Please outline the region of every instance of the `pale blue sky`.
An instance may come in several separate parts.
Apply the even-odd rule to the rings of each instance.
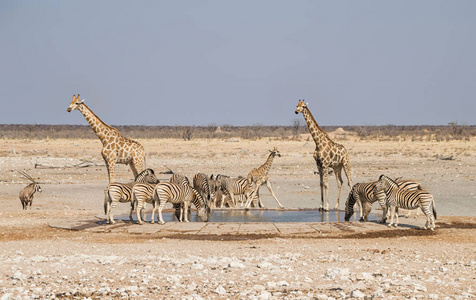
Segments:
[[[320,125],[437,125],[455,121],[461,124],[476,124],[476,1],[172,1],[2,1],[0,7],[0,123],[57,124],[87,124],[80,112],[66,113],[73,94],[80,93],[86,104],[105,122],[112,125],[257,125],[290,125],[295,118],[303,118],[294,114],[298,99],[304,99]]]

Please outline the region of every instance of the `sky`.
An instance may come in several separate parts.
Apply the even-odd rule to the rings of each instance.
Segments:
[[[236,125],[292,125],[293,121],[303,117],[294,113],[298,100],[304,99],[319,125],[445,125],[451,122],[469,125],[476,125],[476,1],[455,0],[387,1],[330,1],[228,0],[206,1],[8,1],[0,1],[0,124],[88,124],[79,111],[66,112],[73,95],[78,93],[92,111],[109,125]]]

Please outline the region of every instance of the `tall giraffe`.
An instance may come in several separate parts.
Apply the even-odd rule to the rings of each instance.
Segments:
[[[343,167],[347,178],[349,187],[353,187],[351,176],[351,168],[349,158],[347,151],[343,145],[334,142],[330,138],[318,125],[308,108],[306,102],[300,100],[295,111],[296,114],[302,113],[316,145],[316,149],[313,155],[318,168],[320,177],[321,199],[321,205],[319,209],[326,211],[329,209],[328,192],[328,168],[332,168],[335,174],[338,186],[337,204],[336,204],[335,209],[337,209],[339,205],[341,189],[343,181],[341,173]],[[325,199],[326,203],[324,207],[324,189],[325,191]]]
[[[79,94],[74,96],[67,110],[69,112],[77,109],[81,112],[98,137],[102,141],[103,147],[101,153],[103,158],[105,161],[109,177],[109,183],[114,183],[115,163],[125,164],[129,165],[135,177],[142,171],[145,169],[145,154],[144,147],[137,142],[126,138],[121,135],[117,129],[106,124],[98,117],[83,103],[84,99],[80,101]]]
[[[259,190],[260,186],[266,183],[267,187],[271,194],[277,202],[280,208],[285,208],[279,201],[273,191],[271,187],[271,183],[270,183],[268,174],[275,156],[281,157],[281,155],[276,147],[272,150],[268,150],[271,152],[268,157],[266,162],[258,168],[255,168],[250,171],[248,175],[248,183],[252,188],[254,183],[255,185],[253,191],[250,197],[246,203],[245,208],[248,208],[256,193],[258,195],[258,199],[261,207],[262,206],[261,201],[259,198]]]

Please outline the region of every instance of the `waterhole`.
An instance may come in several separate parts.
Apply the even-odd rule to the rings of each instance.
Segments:
[[[345,212],[342,210],[332,210],[325,212],[320,211],[316,209],[282,210],[277,209],[273,210],[252,209],[248,210],[240,209],[216,209],[208,214],[209,222],[215,222],[219,223],[228,222],[251,223],[252,222],[344,222]],[[177,221],[172,211],[169,210],[162,213],[165,222],[173,222]],[[197,215],[196,211],[192,211],[188,216],[189,221],[194,222],[199,222],[201,221]],[[360,216],[358,212],[351,217],[350,221],[358,221]],[[377,216],[374,214],[369,214],[368,221],[377,220]],[[129,220],[129,215],[122,215],[117,217],[123,220]],[[147,221],[151,221],[151,215],[149,211],[145,216]],[[134,212],[133,217],[134,221],[137,219]],[[157,221],[157,214],[155,214],[155,218]]]

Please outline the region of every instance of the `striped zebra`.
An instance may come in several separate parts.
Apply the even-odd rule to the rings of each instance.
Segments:
[[[215,190],[211,188],[211,186],[209,178],[206,174],[202,173],[197,173],[193,178],[193,188],[199,192],[203,199],[206,199],[207,210],[208,209],[212,207],[212,202],[216,195],[215,194]]]
[[[136,210],[137,220],[138,224],[143,224],[143,219],[142,221],[143,215],[142,211],[145,207],[145,204],[148,203],[153,204],[151,223],[154,223],[153,213],[156,208],[152,198],[154,189],[157,184],[141,183],[137,183],[132,189],[132,200],[134,203]]]
[[[158,207],[158,222],[161,224],[165,224],[162,217],[162,212],[165,205],[168,202],[172,203],[176,209],[181,206],[180,211],[179,221],[189,222],[187,214],[188,208],[192,203],[195,205],[198,215],[202,221],[207,222],[208,218],[205,202],[201,195],[194,189],[188,185],[178,184],[170,182],[164,182],[156,185],[153,194],[154,207]],[[154,217],[154,208],[152,214],[152,220]]]
[[[231,200],[232,205],[236,207],[237,203],[235,199],[235,195],[244,195],[247,201],[251,196],[253,189],[249,182],[246,178],[234,178],[226,177],[220,174],[217,178],[218,184],[223,193],[225,199],[229,196]],[[221,206],[222,208],[225,201],[221,201]],[[240,201],[241,205],[244,203]]]
[[[106,215],[106,222],[109,224],[115,224],[113,213],[115,208],[117,207],[118,203],[122,203],[131,202],[131,208],[129,217],[132,222],[132,213],[134,209],[134,203],[132,200],[132,187],[138,183],[148,183],[157,184],[159,181],[156,176],[152,169],[146,169],[138,174],[133,182],[127,183],[126,184],[120,183],[112,183],[107,186],[105,190],[104,210]]]
[[[176,184],[182,185],[186,185],[191,186],[190,183],[189,179],[184,175],[180,174],[173,174],[170,179],[169,181]]]
[[[391,220],[388,226],[398,226],[398,213],[396,216],[396,223],[394,223],[394,219],[396,208],[411,209],[415,209],[420,208],[427,218],[427,220],[424,229],[428,229],[429,224],[432,231],[435,227],[435,223],[434,221],[437,217],[433,195],[425,190],[415,190],[411,191],[402,189],[395,181],[385,175],[381,175],[376,185],[376,191],[385,193],[378,193],[378,201],[381,202],[386,198],[387,206],[389,207]]]
[[[381,223],[385,223],[387,219],[387,206],[385,201],[385,197],[379,197],[378,193],[384,193],[381,191],[377,192],[375,188],[378,181],[373,182],[365,183],[358,183],[353,186],[346,201],[345,206],[345,221],[349,221],[352,216],[354,212],[354,207],[355,203],[359,203],[360,213],[360,221],[368,221],[368,216],[372,208],[372,204],[380,199],[379,203],[381,206],[383,211]],[[422,189],[421,185],[414,181],[401,179],[399,178],[394,181],[399,185],[400,188],[407,190],[413,190]]]

